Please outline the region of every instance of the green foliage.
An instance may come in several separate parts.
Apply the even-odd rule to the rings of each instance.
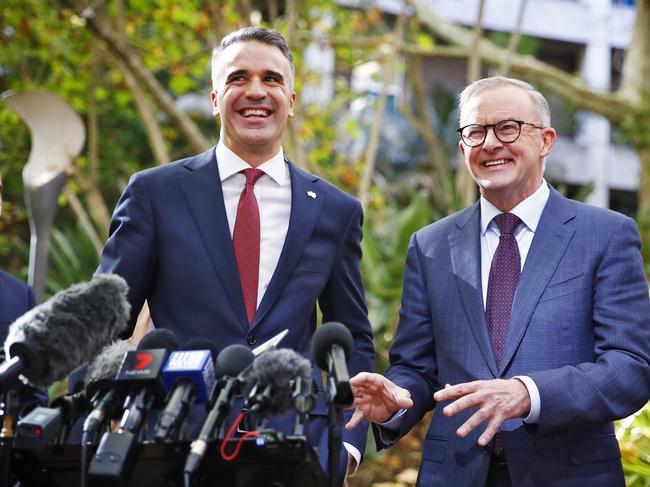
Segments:
[[[524,35],[520,37],[519,45],[517,50],[518,54],[533,55],[538,52],[541,44],[540,39]],[[486,35],[487,39],[501,47],[507,47],[511,37],[510,33],[492,31]]]
[[[415,192],[409,205],[401,209],[393,207],[370,211],[364,225],[362,245],[363,256],[362,267],[370,318],[375,335],[375,344],[378,350],[379,366],[382,370],[387,364],[386,352],[392,340],[397,322],[403,279],[405,259],[411,236],[416,231],[435,220],[436,215],[425,192]]]
[[[634,415],[616,422],[616,435],[621,449],[623,466],[625,475],[626,483],[627,487],[650,487],[650,404],[648,404]]]

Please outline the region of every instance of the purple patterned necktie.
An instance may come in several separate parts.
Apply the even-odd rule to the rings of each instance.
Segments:
[[[260,220],[259,209],[253,188],[258,179],[265,173],[261,170],[252,168],[241,171],[247,178],[239,200],[233,234],[233,244],[249,326],[252,322],[256,311],[259,275],[260,243]]]
[[[488,333],[497,366],[500,370],[502,357],[505,346],[507,329],[510,323],[512,303],[519,280],[521,270],[519,248],[513,233],[522,221],[516,215],[509,213],[498,214],[494,219],[500,230],[499,242],[492,261],[488,284],[486,308]],[[494,438],[493,452],[500,456],[503,451],[503,443],[501,434],[497,432]]]
[[[492,261],[488,283],[486,309],[488,333],[497,366],[500,369],[503,352],[505,347],[507,329],[510,323],[512,303],[519,280],[521,270],[519,249],[513,233],[522,221],[516,215],[509,213],[498,214],[494,219],[501,232],[498,245]]]

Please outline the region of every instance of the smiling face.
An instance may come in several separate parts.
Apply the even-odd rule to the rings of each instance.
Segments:
[[[550,153],[556,137],[555,130],[549,127],[541,129],[522,124],[520,137],[513,143],[503,143],[496,138],[493,129],[489,128],[483,144],[473,148],[468,147],[461,141],[459,147],[472,177],[478,185],[484,197],[502,211],[507,212],[538,189],[542,178],[545,157]],[[496,86],[479,92],[469,99],[461,115],[461,126],[475,123],[483,125],[494,124],[503,120],[520,120],[542,126],[539,112],[529,93],[522,88],[515,86]]]
[[[292,90],[291,70],[289,61],[278,47],[256,41],[246,41],[233,43],[221,53],[216,69],[215,90],[211,94],[213,114],[221,116],[221,141],[231,150],[254,167],[273,157],[280,150],[282,137],[288,118],[293,116],[293,104],[295,100],[295,94]]]

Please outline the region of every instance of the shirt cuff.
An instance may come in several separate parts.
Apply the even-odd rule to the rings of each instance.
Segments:
[[[378,427],[377,429],[380,441],[385,445],[391,445],[395,443],[399,432],[402,426],[404,420],[403,417],[406,412],[406,409],[399,409],[393,416],[383,423],[375,423]]]
[[[540,415],[541,401],[538,389],[534,381],[529,376],[516,376],[512,379],[518,379],[524,384],[527,389],[531,401],[530,411],[527,417],[522,420],[530,425],[538,422]]]
[[[347,451],[354,459],[356,463],[353,472],[356,472],[360,464],[361,458],[361,453],[356,447],[349,443],[345,442],[343,442],[343,444]]]

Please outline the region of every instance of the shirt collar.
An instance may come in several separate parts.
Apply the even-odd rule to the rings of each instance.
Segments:
[[[546,181],[543,178],[540,186],[534,193],[514,207],[510,212],[518,216],[531,232],[535,232],[545,206],[550,194],[550,190]],[[481,236],[484,236],[495,216],[502,212],[481,195],[480,200],[481,224]]]
[[[220,178],[222,182],[245,169],[253,167],[238,156],[223,143],[219,141],[215,150]],[[271,158],[258,166],[257,169],[261,170],[275,181],[278,185],[282,185],[287,177],[287,168],[284,159],[283,150],[281,147],[279,152]]]

